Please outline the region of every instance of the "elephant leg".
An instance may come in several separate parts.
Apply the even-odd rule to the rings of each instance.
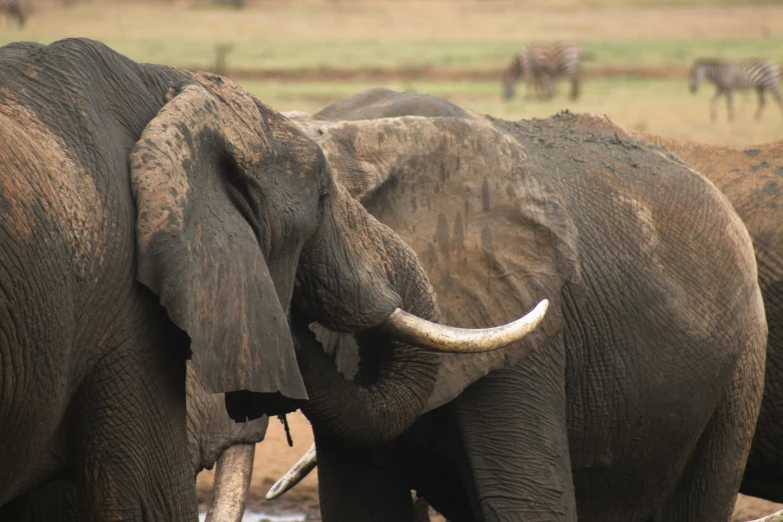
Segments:
[[[457,418],[471,469],[480,512],[473,515],[475,519],[487,522],[512,520],[573,522],[577,519],[566,424],[565,360],[563,344],[559,341],[533,354],[516,366],[493,372],[470,386],[456,401]]]
[[[759,377],[759,368],[764,366],[764,355],[755,348],[744,351],[730,385],[712,415],[672,495],[655,516],[654,522],[681,521],[698,522],[728,521],[731,516],[749,452],[763,393],[763,378]]]
[[[395,444],[394,465],[396,470],[401,470],[406,484],[416,490],[417,494],[450,522],[475,522],[476,518],[474,514],[480,511],[477,503],[472,503],[475,497],[466,493],[472,490],[473,482],[469,463],[465,454],[461,435],[452,402],[434,410],[421,417]]]
[[[765,387],[759,419],[740,490],[744,494],[763,498],[774,502],[783,503],[783,447],[779,442],[783,437],[783,424],[778,420],[783,418],[783,386],[773,384],[783,382],[783,307],[778,303],[783,303],[783,284],[779,283],[778,268],[780,262],[776,256],[769,257],[768,251],[760,250],[758,254],[759,280],[771,282],[761,286],[769,330],[765,374],[765,383],[774,383]]]
[[[315,432],[315,439],[318,457],[318,477],[321,514],[323,522],[404,522],[413,520],[413,507],[411,490],[391,469],[391,455],[386,445],[371,447],[347,447],[339,442]]]
[[[81,521],[193,521],[197,519],[194,477],[187,451],[185,385],[186,335],[167,322],[165,312],[152,294],[143,290],[130,313],[121,315],[129,319],[118,329],[107,343],[110,347],[95,365],[91,374],[82,384],[71,406],[67,425],[71,471],[77,486]]]

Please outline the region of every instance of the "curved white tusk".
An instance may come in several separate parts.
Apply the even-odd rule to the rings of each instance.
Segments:
[[[783,522],[783,510],[781,510],[765,517],[758,519],[753,520],[748,522]]]
[[[251,481],[255,448],[255,444],[236,444],[226,449],[217,461],[217,465],[214,483],[213,503],[207,513],[206,522],[240,522],[243,518],[249,486]]]
[[[380,326],[385,333],[398,340],[433,351],[453,353],[475,353],[491,351],[505,346],[521,339],[536,328],[545,315],[548,305],[548,300],[544,299],[530,312],[516,321],[498,327],[481,329],[468,329],[446,326],[425,320],[403,311],[398,308]]]
[[[270,489],[265,496],[266,500],[272,500],[282,495],[300,482],[315,468],[317,459],[315,443],[313,443],[307,451],[288,472],[285,473]]]

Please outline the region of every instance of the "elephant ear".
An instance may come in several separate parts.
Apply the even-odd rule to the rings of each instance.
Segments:
[[[438,380],[426,410],[433,409],[455,398],[463,389],[491,371],[519,362],[534,350],[544,350],[560,332],[563,325],[564,287],[569,286],[568,296],[581,296],[577,229],[556,189],[551,186],[546,168],[529,159],[523,146],[511,135],[488,121],[448,117],[432,118],[409,116],[362,121],[324,122],[311,135],[321,145],[334,176],[379,220],[394,230],[413,249],[422,262],[435,289],[443,323],[468,328],[490,327],[510,322],[532,309],[542,298],[551,301],[545,318],[535,331],[507,348],[482,354],[442,356]]]
[[[296,406],[281,397],[303,401],[307,396],[297,365],[285,311],[288,304],[280,302],[255,230],[244,216],[250,212],[242,181],[252,163],[270,153],[269,130],[253,98],[232,83],[218,77],[201,77],[212,82],[209,89],[197,82],[182,82],[166,94],[169,101],[149,123],[130,155],[130,180],[136,208],[137,279],[158,295],[171,320],[190,337],[192,363],[207,393],[227,392],[226,403],[232,418],[245,420],[240,406],[231,407],[232,391],[246,399],[249,393],[272,394],[254,398],[267,402],[271,414]]]

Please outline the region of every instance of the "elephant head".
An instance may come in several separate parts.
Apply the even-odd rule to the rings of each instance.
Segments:
[[[437,289],[439,306],[446,322],[472,328],[489,327],[494,316],[511,318],[530,308],[545,295],[551,302],[549,312],[538,328],[522,340],[498,351],[469,355],[442,355],[436,384],[420,414],[447,403],[461,393],[463,389],[491,371],[519,361],[535,349],[551,343],[562,331],[564,310],[575,303],[563,302],[562,291],[567,284],[578,297],[581,284],[577,246],[577,228],[565,211],[560,196],[536,181],[536,177],[528,174],[532,169],[546,169],[527,156],[522,145],[490,119],[464,110],[438,98],[373,90],[341,101],[310,117],[298,113],[293,120],[322,147],[333,176],[380,221],[390,227],[418,254]],[[289,484],[313,468],[313,453],[286,480]],[[334,401],[341,405],[334,417],[347,410],[354,399],[347,393]],[[368,340],[356,335],[362,353]],[[364,364],[360,363],[356,379],[363,380]],[[421,352],[414,349],[408,357],[417,357]],[[343,119],[330,121],[332,113]],[[518,226],[508,228],[509,219]],[[307,405],[302,410],[310,417]]]
[[[411,343],[437,351],[482,351],[499,347],[531,331],[543,314],[546,304],[504,330],[486,334],[436,326],[439,311],[425,272],[412,250],[387,227],[379,223],[335,180],[319,146],[297,127],[228,80],[202,73],[168,91],[168,102],[147,125],[130,156],[132,190],[137,208],[138,279],[157,294],[174,323],[190,336],[191,362],[207,393],[224,393],[228,414],[237,421],[288,411],[304,404],[321,429],[358,440],[385,440],[395,436],[417,417],[427,401],[438,372],[439,354],[412,348]],[[316,322],[336,332],[361,332],[374,361],[371,381],[345,382],[323,356],[304,346],[296,356],[288,324],[289,305],[293,326]],[[332,422],[331,415],[337,390],[352,394],[351,423]],[[306,337],[307,328],[294,328]]]
[[[334,177],[380,221],[394,230],[422,258],[430,280],[436,283],[439,307],[447,323],[460,322],[460,326],[476,328],[490,326],[490,315],[512,317],[519,311],[529,309],[544,295],[550,300],[550,309],[540,327],[522,341],[501,350],[480,354],[442,357],[438,380],[424,412],[452,400],[468,385],[494,369],[517,362],[535,348],[547,344],[562,326],[561,290],[567,283],[576,289],[582,284],[577,255],[577,233],[559,198],[526,173],[537,166],[511,134],[498,127],[491,118],[467,111],[445,100],[431,96],[375,89],[341,100],[308,118],[301,114],[293,120],[321,146]],[[502,183],[488,181],[487,172],[505,173]],[[515,237],[500,237],[504,230],[512,230]],[[518,227],[498,226],[513,219]],[[462,302],[469,295],[472,303]],[[454,211],[448,216],[443,209]]]

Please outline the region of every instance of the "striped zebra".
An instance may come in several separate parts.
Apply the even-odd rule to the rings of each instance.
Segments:
[[[3,25],[5,25],[8,18],[15,18],[20,26],[18,27],[23,27],[26,22],[26,16],[24,11],[23,0],[0,0],[0,15],[3,19]]]
[[[733,120],[733,113],[732,90],[756,89],[758,96],[758,108],[756,114],[756,119],[760,119],[765,103],[765,91],[769,91],[783,111],[783,99],[781,95],[779,84],[780,68],[775,64],[767,60],[755,59],[739,62],[729,62],[717,59],[698,59],[692,65],[690,71],[690,90],[693,94],[698,90],[699,84],[705,79],[711,81],[716,87],[716,92],[710,103],[710,113],[712,121],[716,119],[716,104],[721,95],[725,95],[729,120]]]
[[[578,44],[562,43],[551,45],[532,43],[526,46],[512,61],[503,73],[504,99],[510,99],[514,95],[516,83],[522,77],[528,85],[528,94],[532,85],[540,99],[549,99],[553,97],[557,81],[563,78],[570,80],[571,84],[570,98],[574,100],[578,98],[580,90],[581,74],[581,61],[586,57]]]

